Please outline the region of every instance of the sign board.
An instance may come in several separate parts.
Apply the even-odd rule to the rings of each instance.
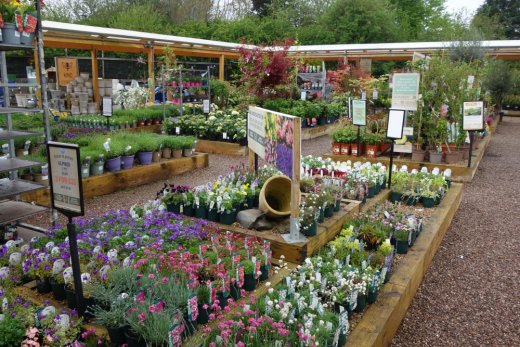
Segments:
[[[478,130],[483,130],[484,126],[484,106],[482,101],[475,102],[463,102],[463,130],[469,131]]]
[[[50,180],[51,196],[51,205],[57,210],[68,216],[84,216],[84,210],[83,195],[79,146],[75,144],[52,142],[48,142],[47,147]]]
[[[417,105],[419,88],[420,74],[418,73],[397,73],[393,75],[392,86],[392,104],[391,108],[395,109],[413,111],[417,111]]]
[[[404,127],[403,130],[403,137],[399,140],[396,141],[394,147],[394,152],[403,153],[412,153],[413,151],[413,143],[412,145],[413,137],[413,127]]]
[[[112,104],[112,98],[110,97],[103,97],[102,108],[103,112],[103,116],[110,117],[112,116],[113,107]]]
[[[294,170],[300,167],[300,157],[294,153],[300,153],[301,142],[295,143],[295,131],[301,131],[301,127],[299,128],[295,127],[295,121],[298,117],[288,115],[257,107],[250,106],[248,114],[248,127],[247,131],[248,139],[248,145],[250,149],[264,159],[267,163],[276,167],[284,174],[291,178],[295,177]]]
[[[366,100],[362,100],[354,99],[352,102],[353,125],[360,126],[366,126]]]
[[[402,139],[403,135],[404,122],[405,118],[405,110],[391,109],[390,108],[388,117],[386,137],[390,139],[399,140],[397,139]]]
[[[364,76],[365,75],[371,75],[372,69],[372,60],[370,59],[360,59],[360,69]]]
[[[73,80],[79,76],[78,63],[77,59],[75,58],[57,57],[56,60],[57,70],[57,74],[58,82],[59,86],[66,86],[69,82]]]
[[[203,102],[203,113],[208,114],[210,113],[210,100],[208,99],[204,99]]]

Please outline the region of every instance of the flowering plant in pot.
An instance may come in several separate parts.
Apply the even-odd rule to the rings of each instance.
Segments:
[[[408,245],[410,233],[409,230],[405,229],[398,230],[396,229],[395,237],[396,239],[396,250],[398,254],[406,254],[408,251]]]
[[[130,145],[126,145],[124,148],[123,154],[121,159],[121,163],[122,169],[129,169],[133,167],[135,154],[137,151],[135,148]]]
[[[309,236],[315,236],[317,233],[317,224],[316,220],[317,218],[317,214],[316,207],[311,205],[312,206],[307,206],[303,202],[300,207],[299,222],[300,230],[304,235]]]
[[[244,284],[243,288],[247,291],[252,291],[256,288],[255,269],[255,264],[250,260],[246,260],[241,262],[241,264],[244,268]]]

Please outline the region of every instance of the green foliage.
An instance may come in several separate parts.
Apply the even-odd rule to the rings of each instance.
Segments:
[[[483,78],[483,85],[485,89],[489,91],[496,105],[501,106],[504,97],[512,90],[517,73],[513,70],[508,62],[501,60],[494,60],[488,65]]]
[[[246,261],[242,261],[241,264],[242,265],[244,266],[244,274],[253,274],[255,270],[255,266],[252,261],[248,260],[244,260]]]
[[[482,6],[477,11],[477,16],[484,16],[490,18],[496,17],[503,28],[506,39],[520,39],[520,7],[518,1],[514,0],[486,0]]]
[[[207,285],[203,284],[201,284],[197,289],[197,295],[198,303],[202,305],[203,304],[209,304],[210,302],[210,294],[211,294]]]
[[[25,328],[17,319],[11,318],[9,314],[6,314],[3,320],[0,321],[0,346],[4,346],[8,347],[13,346],[19,346],[21,342],[25,332]]]

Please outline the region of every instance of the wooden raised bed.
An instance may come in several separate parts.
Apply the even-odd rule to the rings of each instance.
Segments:
[[[195,150],[198,152],[207,153],[228,155],[239,156],[246,156],[248,153],[248,146],[241,146],[240,144],[236,143],[218,141],[204,140],[198,139],[196,145]]]
[[[232,225],[228,226],[219,224],[220,228],[224,230],[228,230],[246,235],[249,235],[264,239],[269,240],[271,244],[271,249],[273,253],[273,257],[278,259],[283,255],[288,262],[299,264],[303,262],[306,258],[311,256],[336,236],[341,230],[344,224],[347,220],[355,217],[360,211],[361,202],[357,201],[347,200],[342,200],[342,207],[340,211],[334,213],[334,215],[318,225],[317,235],[312,237],[307,237],[306,241],[295,243],[287,243],[280,234],[272,231],[258,231],[246,229],[239,226]]]
[[[314,127],[310,128],[302,128],[301,131],[301,139],[304,140],[308,140],[331,134],[333,131],[341,127],[340,123],[337,120],[336,122],[324,125]]]
[[[402,259],[392,274],[388,283],[383,286],[375,303],[369,306],[359,322],[348,336],[347,347],[389,346],[415,295],[442,240],[445,235],[460,204],[463,188],[462,184],[453,183],[451,188],[432,216],[426,224],[415,244]]]
[[[181,174],[199,168],[203,168],[209,166],[209,158],[208,154],[202,153],[195,153],[193,156],[174,159],[161,160],[160,162],[154,162],[148,165],[139,165],[129,169],[97,176],[93,176],[83,179],[83,193],[85,199],[108,194],[121,190],[139,186],[154,182],[167,180],[172,176]],[[49,189],[42,189],[37,191],[22,195],[22,199],[29,202],[34,202],[40,205],[48,206],[50,202],[49,197],[50,193]]]

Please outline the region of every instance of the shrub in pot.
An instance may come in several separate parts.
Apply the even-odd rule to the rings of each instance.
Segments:
[[[252,261],[248,260],[244,261],[242,261],[241,264],[244,268],[244,282],[243,289],[247,291],[253,291],[256,287],[256,281],[254,271],[255,273],[255,265]]]
[[[91,312],[94,317],[96,324],[106,327],[112,344],[119,346],[126,343],[125,332],[127,325],[125,314],[132,304],[133,300],[129,298],[124,299],[121,295],[112,301],[108,309],[103,308],[98,305],[91,307],[92,312]]]
[[[397,230],[395,235],[396,239],[396,250],[398,254],[406,254],[408,251],[408,242],[410,234],[408,230]]]
[[[3,346],[20,346],[20,345],[25,334],[25,326],[17,319],[12,317],[4,311],[4,318],[0,322],[0,345]]]

